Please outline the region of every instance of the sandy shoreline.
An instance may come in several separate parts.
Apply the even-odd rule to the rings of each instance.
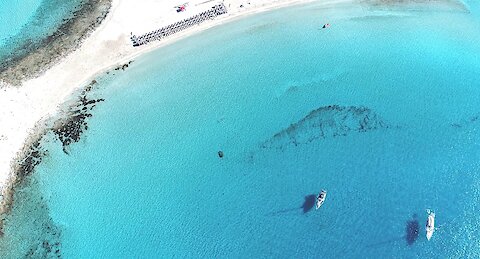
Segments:
[[[60,61],[64,57],[81,46],[83,41],[101,24],[108,14],[111,6],[112,0],[81,0],[84,1],[70,10],[71,14],[69,17],[63,19],[58,28],[52,33],[35,39],[29,38],[24,42],[11,43],[12,47],[7,54],[0,58],[0,80],[12,85],[19,86],[24,81],[37,77]]]
[[[197,3],[191,1],[187,13],[176,13],[173,7],[183,2],[160,3],[156,0],[147,0],[140,6],[132,0],[114,0],[109,14],[98,28],[83,42],[81,47],[74,51],[39,77],[24,82],[21,87],[0,87],[0,102],[3,106],[0,110],[0,187],[0,237],[2,236],[2,222],[6,222],[7,230],[11,222],[19,222],[15,217],[13,221],[4,220],[7,215],[11,218],[16,213],[17,205],[11,213],[6,213],[12,208],[14,189],[21,190],[20,184],[27,182],[36,165],[40,163],[44,154],[40,143],[45,134],[54,133],[64,147],[64,152],[68,153],[67,146],[79,136],[68,136],[67,131],[80,134],[87,129],[85,118],[92,114],[79,112],[88,106],[104,99],[82,99],[89,86],[96,85],[95,79],[106,72],[121,69],[139,56],[215,26],[254,14],[276,8],[305,3],[312,0],[271,0],[241,1],[237,0],[223,1],[228,10],[228,14],[178,33],[166,39],[135,48],[130,40],[130,33],[139,35],[195,15],[220,2],[214,1],[206,3],[202,0]],[[343,4],[351,4],[352,0],[333,0],[319,3],[325,7],[336,6]],[[339,110],[346,109],[341,107],[329,108],[318,111],[328,113],[330,109]],[[75,100],[72,110],[64,109],[66,105],[71,105],[70,100]],[[19,196],[23,191],[17,191],[15,198],[21,200]],[[12,232],[5,232],[5,237],[9,237]],[[377,123],[382,124],[381,119]],[[29,213],[21,213],[29,216]]]
[[[2,106],[0,114],[0,147],[0,188],[2,201],[11,200],[14,183],[17,181],[16,174],[21,162],[27,155],[30,148],[48,127],[46,122],[56,115],[60,116],[59,111],[61,105],[79,89],[87,85],[97,76],[109,70],[127,63],[139,56],[151,51],[212,27],[249,15],[294,4],[305,3],[312,0],[264,0],[244,1],[238,0],[222,1],[228,10],[227,14],[180,32],[161,41],[157,41],[144,46],[134,48],[130,40],[130,33],[142,34],[200,13],[207,10],[220,1],[207,2],[203,1],[190,2],[187,11],[182,13],[177,13],[173,7],[184,2],[160,3],[154,0],[146,0],[140,7],[134,0],[114,0],[108,15],[100,26],[83,42],[82,46],[64,58],[40,76],[25,82],[19,87],[13,87],[6,85],[0,85],[0,102]],[[342,1],[334,0],[323,3],[326,5]]]
[[[314,0],[237,0],[211,1],[197,0],[189,2],[186,12],[176,13],[174,6],[185,3],[181,1],[170,1],[146,0],[140,5],[134,0],[113,0],[109,13],[97,29],[84,41],[82,45],[38,77],[24,82],[21,87],[15,87],[0,85],[0,102],[3,106],[0,110],[0,179],[0,198],[11,195],[12,184],[15,180],[15,170],[21,160],[32,145],[38,134],[49,127],[45,124],[55,116],[59,116],[60,106],[78,90],[87,85],[99,75],[109,70],[127,63],[144,54],[206,29],[250,15],[290,5],[310,2]],[[217,18],[189,28],[160,41],[156,41],[140,47],[133,47],[130,38],[131,33],[140,35],[195,15],[209,9],[217,3],[222,3],[226,6],[228,13]],[[328,0],[320,3],[325,7],[353,3],[353,0]],[[365,1],[373,5],[378,1]],[[384,3],[380,0],[378,4]],[[0,215],[2,211],[0,206]]]

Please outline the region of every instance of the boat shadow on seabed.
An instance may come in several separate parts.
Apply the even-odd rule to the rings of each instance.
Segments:
[[[393,238],[392,239],[376,243],[366,246],[370,248],[375,247],[392,244],[396,242],[400,241],[404,239],[406,242],[408,246],[410,246],[414,244],[418,238],[419,236],[420,230],[420,226],[419,222],[417,218],[417,214],[413,214],[412,219],[411,219],[406,222],[405,235],[401,237]]]
[[[409,246],[413,245],[414,242],[418,239],[419,235],[419,231],[420,227],[418,219],[416,214],[414,214],[411,220],[407,221],[406,230],[406,234],[405,238]]]
[[[316,195],[314,194],[310,194],[306,196],[305,195],[304,200],[302,206],[293,208],[276,211],[276,212],[269,213],[265,216],[276,216],[288,213],[297,211],[301,209],[303,210],[303,214],[305,214],[307,213],[314,208],[316,199]]]

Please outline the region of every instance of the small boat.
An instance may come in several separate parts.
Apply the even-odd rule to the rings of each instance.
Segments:
[[[319,209],[323,204],[326,198],[327,193],[326,190],[322,190],[318,195],[316,201],[316,209]]]
[[[426,224],[426,236],[427,240],[430,240],[435,230],[435,213],[432,211],[428,209],[427,212],[428,216]]]

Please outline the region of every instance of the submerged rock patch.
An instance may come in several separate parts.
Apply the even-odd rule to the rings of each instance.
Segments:
[[[13,169],[15,173],[15,177],[11,181],[5,185],[1,195],[0,204],[0,238],[3,234],[3,229],[5,221],[5,217],[7,213],[11,211],[13,205],[14,197],[14,189],[20,186],[27,177],[31,175],[35,168],[42,160],[48,151],[42,148],[41,143],[42,140],[45,135],[45,132],[42,132],[37,135],[31,137],[30,141],[30,145],[24,147],[23,151],[21,152],[22,156],[13,164]]]
[[[26,153],[25,157],[18,162],[18,166],[16,171],[17,173],[17,179],[21,179],[31,174],[36,166],[41,162],[43,157],[47,154],[47,150],[43,149],[41,145],[41,143],[42,137],[40,137],[34,141],[26,152]]]
[[[63,57],[70,53],[79,47],[86,38],[104,21],[110,10],[112,0],[84,0],[76,9],[72,11],[71,18],[64,19],[63,22],[55,32],[41,39],[35,40],[33,39],[13,49],[9,55],[0,60],[0,81],[11,85],[18,86],[25,80],[37,77],[56,63]]]
[[[33,173],[44,157],[48,155],[48,151],[42,145],[44,139],[51,131],[62,143],[64,153],[68,153],[66,148],[72,143],[78,142],[82,134],[88,129],[87,118],[92,116],[92,110],[98,102],[104,102],[102,98],[91,98],[89,94],[97,83],[94,79],[81,92],[76,102],[68,108],[68,112],[65,113],[66,117],[55,120],[52,127],[46,127],[40,131],[28,141],[29,145],[25,146],[20,156],[13,165],[15,176],[3,189],[0,201],[0,258],[61,258],[61,229],[53,221],[49,214],[48,204],[43,197],[39,187],[38,181]],[[18,240],[29,246],[18,246]]]
[[[5,225],[4,236],[0,238],[0,258],[62,258],[61,245],[62,229],[56,225],[50,215],[46,199],[42,196],[41,189],[38,181],[34,175],[29,174],[16,187],[17,190],[14,195],[17,202],[9,214],[4,216]]]
[[[133,61],[129,61],[128,63],[123,64],[119,66],[114,69],[116,71],[120,70],[120,69],[124,71],[127,67],[128,68],[131,63],[133,63]]]
[[[71,107],[67,117],[60,119],[56,121],[52,130],[61,142],[63,146],[63,151],[68,155],[67,147],[71,144],[80,140],[82,133],[88,129],[87,118],[92,116],[91,110],[95,107],[96,103],[105,101],[103,98],[95,99],[90,99],[87,94],[92,90],[93,86],[98,83],[94,80],[82,91],[78,101]]]
[[[262,144],[262,148],[269,148],[282,149],[291,145],[298,146],[296,145],[306,144],[318,139],[323,139],[332,137],[345,136],[353,132],[365,132],[381,128],[386,128],[389,126],[373,111],[367,107],[345,106],[334,105],[317,108],[311,112],[305,117],[299,121],[291,125],[287,128],[275,134],[273,137]]]

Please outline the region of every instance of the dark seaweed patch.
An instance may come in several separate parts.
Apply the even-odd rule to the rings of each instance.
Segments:
[[[97,99],[89,99],[88,94],[92,88],[97,82],[94,79],[82,92],[77,103],[71,107],[68,115],[65,119],[61,119],[56,122],[52,130],[60,141],[62,142],[63,147],[63,151],[68,155],[67,147],[71,144],[80,140],[82,133],[88,129],[87,119],[92,116],[91,110],[92,110],[96,103],[105,101],[101,98]]]
[[[11,191],[4,193],[0,208],[0,257],[4,258],[6,257],[17,258],[21,257],[30,258],[61,258],[60,242],[61,234],[60,228],[55,225],[52,219],[49,215],[49,211],[45,200],[39,190],[38,181],[35,180],[33,173],[36,167],[47,154],[48,150],[44,149],[41,143],[48,130],[46,130],[35,136],[34,135],[30,145],[25,147],[22,158],[17,161],[14,168],[16,173],[15,181],[11,182],[9,186],[5,186]],[[13,250],[5,249],[5,245],[12,242],[12,240],[20,240],[28,242],[30,246],[27,251],[16,249]],[[14,200],[19,201],[20,206],[14,206]],[[31,232],[25,232],[25,229],[33,228]]]
[[[365,132],[381,128],[388,128],[388,126],[375,112],[368,108],[364,107],[331,105],[319,108],[310,112],[307,116],[274,135],[271,139],[262,144],[262,148],[271,148],[282,149],[290,145],[296,146],[309,143],[315,140],[341,136],[345,136],[353,132]]]
[[[34,142],[27,151],[25,157],[19,161],[17,171],[17,179],[21,179],[24,178],[32,173],[34,169],[42,160],[42,159],[47,152],[47,150],[44,150],[41,146],[41,137],[34,141]]]
[[[123,71],[127,68],[128,68],[131,63],[133,63],[133,61],[129,61],[129,62],[119,66],[114,69],[116,71],[123,70]]]
[[[31,245],[30,249],[26,252],[25,257],[28,258],[62,258],[61,251],[61,242],[60,244],[61,237],[61,233],[60,229],[53,224],[53,221],[50,217],[50,221],[42,224],[43,230],[43,234],[44,240],[37,243]]]
[[[106,17],[111,7],[111,0],[85,0],[80,6],[73,11],[71,18],[65,19],[62,25],[53,33],[37,41],[30,41],[12,51],[12,54],[0,61],[0,76],[1,80],[15,86],[20,85],[23,80],[30,79],[36,77],[51,67],[63,57],[79,47],[81,44]]]
[[[49,152],[41,147],[41,142],[46,132],[44,132],[33,137],[29,146],[24,147],[23,154],[17,161],[14,165],[14,170],[16,176],[13,181],[3,188],[11,191],[3,192],[0,201],[0,237],[3,236],[3,228],[5,219],[5,215],[12,209],[14,197],[13,189],[21,185],[25,178],[31,175],[37,165],[41,162],[43,157]]]
[[[89,93],[97,83],[94,79],[89,85],[85,86],[78,99],[70,108],[66,118],[57,120],[52,128],[47,128],[39,134],[34,136],[30,145],[25,147],[22,157],[18,159],[14,169],[16,174],[15,181],[6,187],[9,191],[4,193],[0,206],[0,257],[4,258],[6,256],[17,258],[61,258],[61,229],[53,221],[49,214],[47,203],[39,190],[39,186],[33,173],[36,167],[48,151],[42,147],[42,141],[49,131],[53,132],[60,140],[66,153],[66,147],[72,143],[79,141],[81,135],[87,128],[87,118],[92,116],[91,111],[96,103],[104,101],[104,99],[93,99],[89,97]],[[5,249],[12,240],[23,240],[30,245],[25,250],[19,251],[15,250],[15,256],[9,249]],[[18,206],[13,206],[15,200],[19,201]],[[25,229],[31,230],[31,233],[25,231]]]
[[[478,122],[478,121],[480,118],[480,114],[476,114],[472,116],[471,116],[468,118],[461,121],[456,122],[454,123],[450,123],[450,127],[451,126],[455,128],[460,128],[465,127],[471,124]]]
[[[28,174],[16,187],[17,191],[14,195],[19,205],[13,207],[10,213],[3,216],[6,223],[5,234],[0,240],[0,258],[61,258],[61,242],[62,232],[60,227],[56,226],[50,214],[46,199],[42,195],[39,183],[33,174]],[[16,244],[20,240],[29,245],[25,247]],[[7,244],[14,245],[13,249]]]
[[[91,111],[98,102],[103,102],[104,98],[92,99],[87,94],[92,91],[93,87],[98,83],[95,79],[91,83],[85,86],[78,99],[74,105],[70,106],[65,118],[61,118],[54,122],[52,127],[47,128],[38,134],[33,136],[29,142],[30,144],[24,147],[24,149],[14,165],[15,181],[5,188],[10,192],[4,192],[2,199],[0,199],[0,215],[10,212],[13,201],[13,190],[23,182],[25,178],[31,175],[34,171],[36,166],[41,163],[44,156],[48,154],[48,150],[44,149],[41,144],[43,139],[49,131],[52,131],[62,143],[64,152],[68,154],[66,147],[75,142],[79,141],[82,133],[88,129],[87,118],[92,117]],[[0,218],[0,236],[3,222],[3,218]]]

